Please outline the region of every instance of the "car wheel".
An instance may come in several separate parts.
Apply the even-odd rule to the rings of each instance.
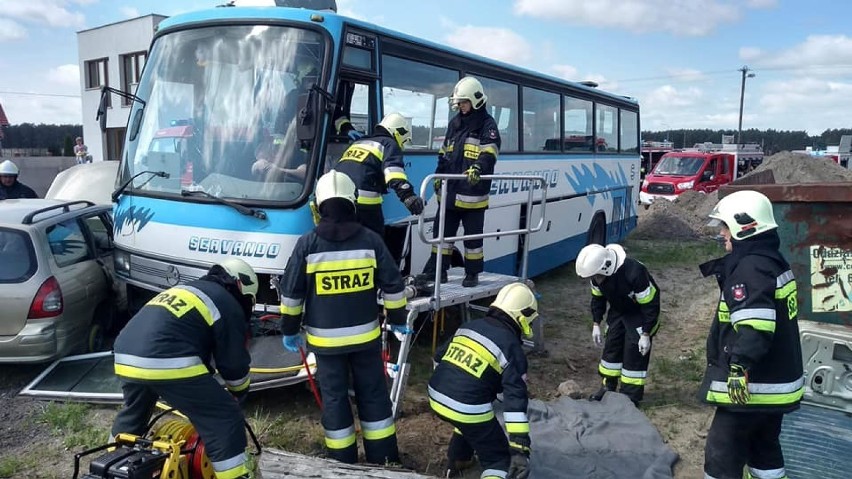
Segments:
[[[105,350],[107,342],[106,333],[105,329],[98,321],[90,325],[87,341],[87,352],[91,353]]]

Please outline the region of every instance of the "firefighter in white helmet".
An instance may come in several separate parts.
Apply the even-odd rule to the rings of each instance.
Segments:
[[[447,185],[447,200],[444,237],[454,237],[461,223],[466,235],[483,233],[485,212],[487,208],[491,184],[491,180],[480,180],[480,176],[493,174],[501,143],[498,127],[493,117],[488,113],[486,105],[487,97],[480,81],[473,77],[464,77],[456,84],[450,100],[453,109],[459,112],[449,123],[443,144],[439,150],[437,167],[435,173],[466,175],[466,180],[450,180]],[[483,271],[484,261],[483,239],[464,240],[465,276],[461,286],[472,287],[478,285],[478,274]],[[434,278],[438,251],[443,255],[441,280],[446,282],[446,271],[449,267],[453,249],[450,244],[432,245],[432,254],[423,271],[425,279]],[[435,194],[440,197],[441,181],[435,180]],[[433,237],[437,237],[439,230],[436,226],[433,230]],[[437,215],[434,224],[439,225]]]
[[[424,206],[423,200],[416,194],[405,172],[403,154],[404,147],[411,141],[411,125],[400,113],[389,113],[377,124],[373,135],[358,139],[348,147],[334,167],[335,170],[347,174],[353,181],[357,188],[356,208],[358,221],[383,237],[385,224],[382,210],[383,195],[391,188],[412,215],[418,215],[422,213]]]
[[[594,343],[599,346],[602,340],[600,324],[606,315],[608,327],[605,336],[604,348],[598,370],[603,379],[603,387],[591,396],[589,400],[601,400],[607,391],[615,391],[620,381],[620,392],[626,395],[637,405],[643,398],[653,337],[659,325],[660,301],[660,291],[652,276],[642,263],[627,256],[623,248],[618,243],[605,246],[591,244],[581,250],[575,262],[577,276],[590,279]]]
[[[123,432],[140,436],[145,434],[156,403],[160,398],[187,416],[203,441],[216,478],[248,479],[252,477],[245,451],[247,444],[244,427],[244,416],[240,407],[249,392],[251,359],[245,344],[258,289],[258,278],[249,264],[239,258],[228,258],[210,268],[206,274],[197,280],[168,289],[154,296],[127,324],[114,342],[114,370],[122,382],[124,405],[119,412],[112,427],[113,437]],[[226,385],[224,389],[210,371],[217,371]]]
[[[399,463],[399,456],[391,403],[386,381],[381,346],[380,307],[377,303],[377,292],[381,290],[390,330],[409,334],[403,282],[398,269],[381,237],[356,221],[356,186],[346,174],[332,170],[317,180],[316,201],[320,219],[316,228],[298,240],[278,284],[281,305],[283,341],[286,350],[299,351],[305,344],[299,330],[304,323],[308,348],[316,354],[318,377],[323,404],[322,425],[325,431],[325,441],[330,457],[345,463],[355,463],[358,458],[355,425],[348,394],[351,375],[358,411],[366,461],[373,464]]]
[[[10,160],[6,160],[0,163],[0,200],[5,199],[37,198],[36,193],[29,187],[18,181],[18,177],[20,172],[18,167]]]
[[[740,479],[746,465],[751,478],[787,478],[779,437],[784,414],[798,409],[804,390],[802,353],[797,322],[798,303],[796,281],[788,263],[780,251],[780,241],[771,201],[758,191],[742,190],[723,197],[710,214],[711,226],[719,227],[725,242],[726,256],[700,265],[704,276],[715,276],[722,292],[707,341],[707,367],[699,395],[703,402],[716,406],[716,412],[706,440],[704,469],[706,478],[723,479]]]
[[[526,382],[527,360],[522,345],[522,337],[532,338],[531,324],[538,316],[538,305],[535,293],[523,283],[512,283],[501,289],[484,318],[468,322],[458,329],[452,339],[438,350],[435,356],[437,365],[428,385],[428,392],[431,408],[443,420],[455,426],[447,452],[447,477],[457,476],[470,462],[475,452],[483,469],[482,478],[526,478],[529,473],[530,438],[527,413],[528,395]],[[492,403],[501,391],[503,395],[504,419],[508,440],[492,409]]]

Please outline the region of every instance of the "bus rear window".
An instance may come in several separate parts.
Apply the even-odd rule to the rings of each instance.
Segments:
[[[0,270],[0,283],[22,283],[31,277],[36,271],[36,262],[34,252],[31,241],[28,235],[20,231],[10,229],[0,228],[0,262],[3,266]]]

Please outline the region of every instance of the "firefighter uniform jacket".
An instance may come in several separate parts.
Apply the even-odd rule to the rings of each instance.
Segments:
[[[147,303],[125,326],[114,343],[115,374],[126,380],[177,380],[209,374],[213,370],[211,359],[215,360],[215,366],[230,391],[237,393],[245,391],[249,388],[249,370],[251,358],[247,349],[248,321],[245,312],[234,296],[219,283],[204,278],[163,291]]]
[[[591,283],[592,300],[591,307],[593,320],[597,325],[602,321],[607,310],[607,303],[609,303],[608,322],[610,324],[617,319],[622,319],[627,328],[634,329],[641,327],[643,333],[654,334],[658,325],[658,320],[660,309],[660,297],[657,285],[645,266],[640,262],[631,258],[626,258],[623,265],[612,275],[599,285],[592,278]]]
[[[502,312],[492,309],[485,318],[470,321],[458,329],[451,341],[443,345],[436,353],[435,360],[438,364],[429,382],[428,392],[432,409],[441,416],[454,422],[465,423],[482,423],[494,419],[492,404],[498,393],[503,393],[504,419],[507,433],[528,438],[529,428],[527,415],[528,395],[526,382],[527,360],[522,348],[520,330],[513,320]]]
[[[402,151],[393,137],[382,129],[378,129],[376,134],[356,141],[344,152],[334,169],[347,175],[352,179],[358,189],[357,204],[362,205],[380,205],[382,201],[382,195],[386,193],[388,188],[394,189],[398,196],[402,200],[414,194],[405,172]]]
[[[38,197],[34,190],[16,180],[9,188],[0,184],[0,200],[5,199],[14,199],[37,198]]]
[[[407,302],[400,273],[380,236],[358,224],[351,235],[339,241],[333,241],[320,236],[316,229],[300,238],[279,281],[283,335],[293,335],[299,332],[303,311],[308,346],[317,353],[336,354],[364,350],[374,346],[380,341],[381,331],[378,317],[381,310],[377,302],[377,289],[381,289],[389,322],[395,324],[405,324]]]
[[[483,106],[467,115],[458,114],[453,118],[448,126],[444,142],[438,153],[438,166],[435,173],[454,174],[464,174],[472,165],[478,165],[483,176],[493,174],[501,143],[499,131],[495,121]],[[483,180],[474,185],[462,180],[454,180],[448,182],[448,206],[463,209],[486,209],[488,205],[488,197],[491,187],[491,180]]]
[[[727,256],[701,265],[702,274],[715,275],[721,288],[721,296],[707,341],[707,368],[699,397],[703,402],[737,410],[773,412],[787,412],[797,409],[804,391],[803,365],[797,320],[797,291],[795,279],[789,265],[778,250],[779,240],[776,232],[768,232],[755,237],[753,241],[734,241],[734,251]],[[747,405],[733,405],[727,394],[727,382],[730,364],[737,364],[746,368],[751,396]]]

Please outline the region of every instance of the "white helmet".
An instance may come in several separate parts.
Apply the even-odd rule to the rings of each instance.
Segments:
[[[378,126],[380,126],[386,130],[393,136],[400,148],[404,149],[406,144],[411,141],[411,128],[407,119],[399,113],[389,113],[379,122]]]
[[[230,276],[236,280],[243,295],[249,295],[255,303],[258,290],[258,279],[256,274],[252,267],[242,259],[230,257],[218,263]]]
[[[532,322],[539,316],[536,296],[527,285],[522,283],[512,283],[503,287],[498,293],[494,301],[490,306],[502,311],[512,318],[519,326],[523,335],[528,338],[532,337],[533,333],[531,327]]]
[[[756,191],[748,190],[735,192],[725,197],[718,202],[709,216],[712,220],[707,225],[715,227],[724,223],[731,232],[731,238],[735,240],[742,240],[761,233],[777,228],[777,224],[774,217],[772,202],[764,195]]]
[[[623,248],[617,244],[610,244],[605,247],[597,244],[591,244],[584,247],[579,253],[575,263],[576,274],[582,278],[589,278],[596,275],[610,276],[616,272],[624,262],[626,254]]]
[[[4,175],[17,176],[19,175],[19,168],[10,160],[4,160],[0,165],[0,175]]]
[[[319,208],[324,201],[333,198],[342,198],[348,200],[354,207],[356,199],[356,186],[349,176],[336,170],[332,170],[320,177],[317,183],[315,195],[317,208]]]
[[[483,87],[479,80],[473,77],[463,77],[455,86],[452,95],[449,100],[453,110],[458,110],[458,103],[462,100],[467,100],[471,102],[473,109],[478,109],[482,107],[487,100]]]

